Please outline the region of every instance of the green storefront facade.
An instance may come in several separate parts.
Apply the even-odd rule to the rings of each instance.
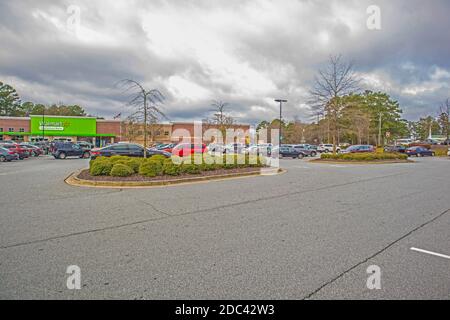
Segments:
[[[0,135],[3,140],[36,141],[51,141],[56,140],[79,141],[88,141],[100,146],[117,141],[120,137],[120,121],[108,120],[99,120],[93,117],[77,117],[47,116],[33,115],[25,118],[4,117],[0,117]]]

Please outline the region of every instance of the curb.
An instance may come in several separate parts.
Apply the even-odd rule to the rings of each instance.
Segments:
[[[350,165],[357,164],[355,165],[375,164],[381,165],[384,164],[409,164],[414,163],[416,162],[412,160],[400,161],[330,161],[318,159],[309,161],[310,163],[327,164],[337,164]]]
[[[83,169],[69,175],[64,181],[69,185],[81,187],[104,188],[118,188],[122,189],[127,188],[143,188],[164,187],[178,185],[210,182],[243,178],[259,176],[268,176],[281,174],[286,172],[286,170],[280,169],[264,169],[253,172],[237,173],[212,176],[192,177],[179,179],[167,180],[143,181],[95,181],[82,179],[78,177],[79,174]]]

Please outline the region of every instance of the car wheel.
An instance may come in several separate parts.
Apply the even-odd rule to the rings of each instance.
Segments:
[[[303,154],[299,154],[299,156],[297,158],[301,160],[302,158],[303,160],[304,156]]]
[[[66,154],[63,152],[61,152],[58,157],[60,159],[66,159]]]
[[[5,162],[6,160],[7,159],[3,156],[0,156],[0,162]]]
[[[316,157],[317,155],[317,153],[313,151],[312,153],[311,151],[311,157]]]

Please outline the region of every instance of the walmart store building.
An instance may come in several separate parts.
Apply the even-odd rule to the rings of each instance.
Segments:
[[[80,141],[88,141],[99,147],[111,143],[120,141],[121,131],[121,124],[120,120],[100,120],[93,117],[74,117],[33,115],[29,117],[0,117],[0,140],[6,141],[10,140],[21,141],[50,141],[63,139],[75,142]]]

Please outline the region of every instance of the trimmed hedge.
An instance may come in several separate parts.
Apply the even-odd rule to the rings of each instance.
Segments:
[[[177,176],[181,174],[180,168],[182,166],[174,164],[172,160],[170,159],[166,159],[163,163],[163,174],[173,176]]]
[[[124,164],[116,163],[113,167],[110,173],[111,176],[120,177],[126,177],[131,176],[134,172],[132,168]]]
[[[94,176],[105,176],[110,175],[110,173],[113,167],[113,163],[108,159],[107,159],[100,157],[95,160],[90,162],[90,174]]]
[[[322,154],[320,159],[329,160],[335,160],[356,161],[368,161],[391,160],[407,160],[408,158],[407,154],[395,153],[351,153],[347,154]]]
[[[152,177],[163,175],[177,176],[181,174],[185,174],[196,175],[206,171],[211,171],[225,169],[245,168],[249,167],[256,168],[265,166],[266,162],[265,158],[251,155],[231,155],[220,157],[216,157],[205,154],[203,155],[195,155],[182,158],[178,157],[166,158],[160,155],[156,155],[146,159],[121,156],[105,157],[100,157],[90,161],[90,174],[96,176],[107,175],[123,177],[138,174],[143,176]]]
[[[162,175],[163,171],[163,166],[161,162],[157,160],[153,160],[150,158],[142,162],[139,168],[139,174],[143,176],[151,177],[155,177],[159,175]]]

